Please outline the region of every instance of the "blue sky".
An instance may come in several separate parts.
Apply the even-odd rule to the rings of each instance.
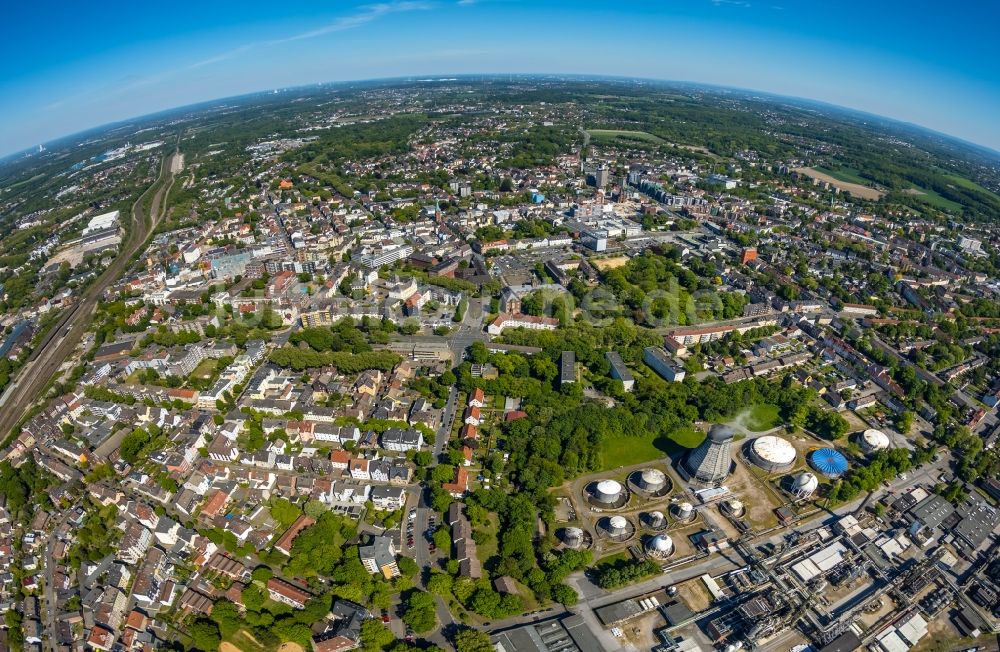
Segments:
[[[289,0],[277,2],[213,0],[118,4],[98,0],[93,3],[69,2],[15,3],[5,9],[0,35],[0,156],[91,127],[168,108],[252,91],[317,82],[428,74],[514,72],[609,74],[720,84],[821,100],[919,124],[1000,150],[1000,70],[995,49],[1000,4],[992,0],[954,0],[947,2],[880,0],[660,0],[621,2],[578,0],[388,0],[374,3],[345,0]]]

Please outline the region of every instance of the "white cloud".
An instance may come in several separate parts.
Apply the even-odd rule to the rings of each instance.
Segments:
[[[298,34],[266,42],[266,44],[271,45],[294,41],[314,38],[336,32],[357,28],[388,14],[431,9],[434,5],[428,2],[408,0],[397,2],[373,4],[364,6],[355,14],[344,16],[324,26]]]
[[[61,107],[71,101],[75,103],[106,101],[112,97],[119,97],[135,90],[157,84],[169,78],[203,68],[232,59],[257,48],[273,46],[291,42],[311,39],[338,32],[359,28],[389,14],[433,9],[435,5],[431,2],[420,0],[401,0],[393,2],[385,2],[360,6],[355,13],[342,16],[323,26],[295,34],[274,39],[249,42],[179,68],[165,70],[144,76],[131,78],[125,83],[112,88],[90,89],[74,96],[57,99],[42,108],[48,112]]]

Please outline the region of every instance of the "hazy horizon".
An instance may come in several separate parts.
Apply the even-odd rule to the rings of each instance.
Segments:
[[[574,81],[592,81],[647,82],[669,85],[702,87],[709,89],[757,94],[804,104],[820,104],[839,111],[869,115],[873,117],[924,130],[991,152],[1000,158],[1000,150],[922,125],[897,119],[890,116],[875,114],[859,108],[840,105],[816,99],[776,93],[762,89],[756,89],[705,83],[693,80],[661,79],[612,75],[589,75],[582,73],[545,73],[496,72],[492,73],[431,73],[403,76],[325,81],[287,87],[258,89],[239,94],[210,98],[176,106],[167,107],[153,111],[87,127],[75,132],[61,135],[44,142],[31,145],[13,152],[0,153],[0,161],[30,153],[39,145],[45,146],[65,140],[80,138],[91,132],[98,132],[135,122],[140,123],[160,115],[180,112],[204,105],[220,104],[230,100],[240,100],[254,96],[293,92],[330,86],[358,84],[378,84],[434,82],[443,82],[455,79],[462,81],[480,77],[502,81],[505,76],[522,79],[539,78],[564,78]]]

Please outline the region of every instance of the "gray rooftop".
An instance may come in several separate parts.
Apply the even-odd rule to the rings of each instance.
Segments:
[[[525,625],[492,635],[491,639],[497,647],[498,652],[603,652],[604,649],[579,615],[574,615],[561,619],[553,619]]]

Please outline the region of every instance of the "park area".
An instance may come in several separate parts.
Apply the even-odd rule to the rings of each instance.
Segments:
[[[782,423],[778,407],[771,404],[764,403],[755,405],[746,413],[740,417],[744,426],[748,431],[755,432],[761,432],[773,429]]]
[[[638,464],[694,448],[704,439],[705,434],[689,426],[675,431],[668,436],[659,436],[654,433],[645,433],[635,436],[626,436],[605,438],[601,443],[602,469],[607,470]]]
[[[246,629],[240,629],[227,640],[222,642],[219,648],[221,652],[303,652],[302,646],[296,643],[290,642],[283,643],[279,646],[271,646],[263,644],[255,638]]]

